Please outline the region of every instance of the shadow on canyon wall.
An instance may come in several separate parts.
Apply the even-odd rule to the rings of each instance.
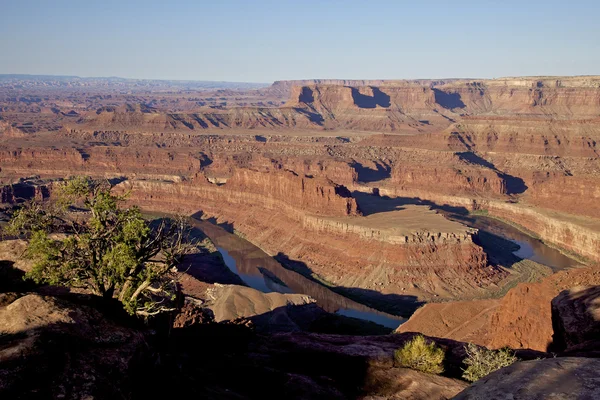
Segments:
[[[477,234],[473,236],[473,242],[481,247],[486,254],[488,261],[492,264],[501,265],[510,269],[517,263],[523,260],[523,259],[513,254],[513,252],[519,250],[519,245],[507,239],[493,233],[482,230],[478,230]]]
[[[201,128],[205,129],[209,127],[208,123],[207,123],[203,120],[196,114],[192,114],[191,117],[198,123]]]
[[[401,210],[407,205],[418,205],[429,206],[431,209],[461,215],[468,215],[470,211],[466,208],[461,206],[453,206],[446,204],[441,205],[434,202],[416,197],[394,197],[382,196],[356,191],[351,194],[356,200],[360,209],[365,216],[378,213]]]
[[[379,163],[375,163],[376,169],[369,168],[364,166],[360,163],[355,160],[350,166],[354,168],[358,175],[358,181],[366,183],[378,181],[389,178],[391,175],[391,167],[387,165]]]
[[[352,287],[335,286],[328,284],[317,278],[318,275],[305,263],[301,261],[292,259],[284,253],[280,252],[272,257],[285,268],[294,271],[315,282],[326,285],[332,291],[347,298],[374,309],[390,314],[404,317],[408,317],[413,314],[415,310],[425,303],[418,301],[416,296],[409,295],[389,294],[384,294],[374,290]]]
[[[234,224],[230,222],[223,222],[219,223],[217,219],[218,218],[212,217],[206,219],[206,221],[210,222],[210,223],[219,227],[231,234],[234,234],[235,232],[234,228]],[[202,212],[198,212],[193,215],[193,218],[201,219],[201,217],[203,214]]]
[[[127,180],[127,177],[123,176],[121,177],[115,177],[107,179],[107,180],[111,186],[112,187],[117,185]]]
[[[316,112],[301,108],[294,108],[294,111],[298,112],[298,113],[306,116],[309,120],[311,122],[322,126],[325,120],[323,116],[320,114]]]
[[[434,95],[436,103],[442,107],[451,110],[457,108],[465,108],[466,106],[464,102],[463,102],[459,93],[448,93],[436,88],[433,88]]]
[[[466,152],[456,153],[461,160],[471,164],[481,166],[492,170],[498,174],[498,176],[504,180],[506,185],[506,192],[508,195],[512,195],[524,193],[528,188],[523,179],[503,172],[497,169],[494,164],[486,160],[472,151],[468,151]],[[463,142],[466,146],[471,147]]]
[[[373,92],[373,96],[364,95],[359,92],[357,88],[352,87],[351,90],[354,104],[360,108],[375,108],[378,106],[385,108],[391,107],[390,96],[383,92],[377,87],[371,87]]]
[[[313,103],[314,101],[314,95],[312,90],[308,87],[303,87],[298,99],[300,101],[298,102],[307,103]]]
[[[263,143],[267,142],[267,138],[261,135],[255,135],[255,137],[254,137],[257,142],[259,142]]]

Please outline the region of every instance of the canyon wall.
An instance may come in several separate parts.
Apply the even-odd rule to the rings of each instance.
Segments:
[[[294,260],[299,260],[318,275],[339,286],[427,296],[438,295],[451,298],[496,282],[504,276],[501,271],[488,267],[485,252],[471,240],[471,230],[457,224],[451,231],[408,229],[398,234],[396,229],[363,222],[357,201],[345,186],[333,182],[330,178],[353,182],[358,175],[348,162],[290,157],[276,158],[238,153],[229,155],[183,149],[160,149],[108,146],[54,149],[39,147],[0,151],[0,159],[3,175],[38,175],[49,178],[60,178],[81,174],[99,177],[127,179],[115,187],[122,192],[131,190],[130,201],[146,209],[161,212],[203,213],[229,223],[271,254],[282,253]]]
[[[417,204],[428,204],[432,201],[437,207],[471,211],[487,212],[490,216],[506,220],[515,224],[550,244],[592,260],[600,260],[600,221],[596,218],[583,217],[576,214],[570,214],[534,207],[530,205],[492,200],[478,196],[452,196],[429,191],[412,190],[408,191],[389,187],[381,187],[377,189],[381,195],[404,198],[416,199]],[[359,185],[356,190],[368,191],[372,188]]]
[[[277,107],[225,107],[199,108],[190,112],[165,112],[151,108],[127,105],[101,108],[92,111],[77,113],[78,118],[70,120],[63,125],[68,129],[83,132],[106,130],[110,131],[167,132],[183,130],[191,133],[208,129],[264,129],[268,130],[291,129],[344,129],[361,131],[425,133],[443,129],[466,116],[483,115],[533,116],[559,120],[578,118],[597,118],[600,101],[600,78],[596,77],[555,79],[536,79],[532,78],[493,80],[387,81],[350,81],[320,80],[301,82],[278,82],[269,90],[289,96],[287,104]]]
[[[600,207],[600,112],[600,77],[526,78],[487,80],[355,81],[321,80],[277,83],[267,90],[286,94],[286,102],[262,106],[220,104],[217,97],[208,105],[185,94],[108,98],[59,99],[35,112],[30,104],[10,104],[2,109],[0,132],[0,180],[3,184],[27,176],[58,178],[82,174],[124,180],[120,187],[134,188],[131,201],[158,211],[203,212],[233,226],[273,254],[282,252],[339,286],[397,294],[425,292],[450,297],[499,282],[503,273],[487,265],[487,259],[464,226],[446,229],[442,217],[423,212],[430,208],[461,212],[477,210],[518,223],[548,242],[591,259],[599,259]],[[358,200],[364,193],[393,197],[392,208],[362,210]],[[222,92],[218,95],[228,100],[240,94]],[[4,188],[4,198],[14,197]]]
[[[561,271],[537,283],[522,283],[509,291],[503,298],[499,299],[453,302],[441,304],[427,304],[416,312],[408,321],[397,329],[397,333],[408,332],[420,332],[427,335],[471,342],[494,349],[505,347],[516,349],[529,349],[541,351],[557,351],[553,347],[553,329],[551,301],[563,290],[575,287],[581,287],[600,284],[600,264],[590,267]]]
[[[304,206],[305,200],[288,192],[290,196],[284,200],[277,200],[278,189],[270,191],[273,184],[257,185],[247,191],[242,189],[248,185],[247,171],[235,175],[223,185],[219,186],[200,180],[180,183],[149,181],[127,181],[117,185],[116,190],[131,191],[130,201],[148,210],[163,211],[167,208],[172,211],[191,213],[201,210],[206,217],[215,217],[218,221],[229,223],[270,254],[283,254],[293,260],[300,260],[321,277],[339,286],[369,289],[374,288],[392,293],[410,290],[449,297],[476,290],[501,278],[501,272],[487,266],[486,257],[481,248],[473,243],[469,231],[440,233],[415,233],[399,238],[386,234],[385,230],[365,227],[351,217],[355,212],[347,206],[346,198],[339,202],[336,211],[327,207],[321,191],[309,190],[315,204],[323,205],[319,210]],[[334,213],[349,215],[342,223],[330,218]],[[272,175],[264,173],[263,178],[268,181],[276,182]],[[252,180],[260,179],[258,173],[251,173]],[[327,211],[329,216],[317,216]],[[243,184],[235,183],[238,178]],[[260,186],[266,190],[260,193]]]

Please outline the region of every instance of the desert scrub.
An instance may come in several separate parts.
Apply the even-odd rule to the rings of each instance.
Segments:
[[[399,366],[433,374],[440,374],[444,372],[443,363],[445,355],[444,350],[436,346],[434,342],[426,340],[423,335],[418,335],[404,345],[402,348],[395,351],[394,356],[396,362]]]
[[[474,382],[501,368],[511,365],[518,360],[513,351],[509,348],[505,348],[498,350],[491,350],[469,343],[465,348],[467,356],[463,363],[468,367],[462,371],[463,373],[462,377],[467,381]]]

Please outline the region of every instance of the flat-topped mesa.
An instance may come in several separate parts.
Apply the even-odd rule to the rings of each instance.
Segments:
[[[260,89],[263,90],[278,90],[282,91],[289,90],[295,86],[324,85],[347,86],[412,86],[433,87],[453,84],[458,85],[481,83],[491,86],[503,86],[532,88],[543,87],[574,87],[595,88],[600,87],[600,76],[540,76],[538,77],[505,77],[494,79],[479,79],[457,78],[435,79],[417,79],[413,80],[393,79],[358,80],[354,79],[317,79],[295,80],[286,80],[276,81],[268,88]]]
[[[362,220],[335,219],[323,217],[306,216],[302,222],[304,228],[321,232],[327,232],[340,235],[354,234],[365,240],[374,240],[394,245],[403,245],[407,244],[418,245],[432,244],[439,245],[465,243],[472,243],[472,239],[477,230],[468,228],[461,231],[450,232],[438,231],[429,231],[424,229],[402,232],[398,229],[391,228],[370,226]]]
[[[320,85],[343,86],[350,86],[354,87],[365,86],[420,86],[424,87],[444,84],[456,81],[459,79],[443,79],[437,80],[433,79],[411,80],[383,80],[373,79],[367,80],[345,79],[308,79],[304,80],[286,80],[276,81],[269,87],[260,90],[272,92],[288,97],[293,87],[302,86]]]
[[[526,79],[512,81],[460,80],[435,82],[431,81],[398,82],[375,85],[344,85],[340,83],[315,83],[291,86],[289,100],[282,108],[291,108],[295,111],[309,116],[315,124],[328,128],[389,132],[399,131],[416,133],[442,129],[467,116],[500,115],[520,116],[529,115],[537,118],[554,119],[597,118],[597,110],[600,103],[600,89],[597,84],[600,80],[591,79],[585,83],[568,84],[574,81],[567,80],[558,84],[548,85],[543,81]]]
[[[553,114],[555,118],[559,116],[566,118],[575,116],[582,117],[594,117],[598,115],[597,108],[600,103],[600,78],[584,84],[568,86],[569,80],[559,85],[547,85],[540,81],[525,80],[521,81],[460,81],[442,82],[438,84],[425,84],[418,82],[390,85],[363,85],[349,86],[321,84],[294,86],[290,87],[290,97],[287,106],[295,106],[302,103],[326,104],[330,111],[353,105],[359,108],[381,108],[403,112],[418,111],[433,113],[438,113],[445,110],[450,111],[457,117],[464,115],[477,115],[489,113],[498,114],[530,114],[538,116]]]
[[[127,132],[147,135],[151,133],[200,132],[210,129],[227,130],[253,129],[268,130],[293,129],[307,130],[342,129],[362,131],[425,133],[443,129],[467,116],[487,115],[533,116],[537,118],[565,120],[597,117],[600,103],[600,78],[592,77],[558,78],[509,78],[494,80],[453,79],[443,80],[388,81],[384,80],[315,80],[276,82],[269,90],[287,99],[286,105],[252,106],[226,106],[210,107],[198,105],[175,112],[153,109],[129,104],[79,112],[77,119],[68,119],[61,122],[67,135],[80,135],[99,132]]]
[[[384,86],[353,86],[325,85],[315,85],[295,86],[291,88],[289,100],[285,105],[291,107],[312,106],[326,118],[328,112],[338,117],[340,112],[364,110],[364,112],[373,114],[376,110],[380,113],[384,110],[392,110],[404,114],[408,112],[421,112],[436,116],[432,106],[435,102],[435,94],[428,86],[414,85]],[[399,116],[386,116],[389,118]]]

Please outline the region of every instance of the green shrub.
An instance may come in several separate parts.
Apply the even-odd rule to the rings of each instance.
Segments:
[[[397,364],[402,367],[414,369],[423,372],[434,374],[439,374],[444,372],[443,363],[445,355],[444,350],[436,346],[434,342],[428,342],[422,335],[418,335],[408,342],[400,349],[396,350],[394,355]]]
[[[176,308],[176,297],[179,291],[177,266],[185,255],[195,251],[196,247],[189,228],[183,219],[165,219],[152,223],[145,220],[139,207],[121,208],[127,197],[112,194],[110,182],[95,181],[88,177],[76,177],[55,188],[55,201],[33,202],[26,203],[14,213],[6,229],[7,234],[18,236],[23,235],[29,239],[24,255],[34,263],[26,277],[38,283],[66,286],[86,290],[108,299],[118,299],[129,313],[148,317],[164,312],[173,312]],[[85,213],[71,213],[74,209],[85,210]],[[67,235],[55,236],[66,231]]]
[[[474,382],[501,368],[511,365],[518,360],[513,351],[509,348],[505,348],[498,350],[489,350],[470,343],[466,347],[467,358],[462,362],[468,367],[463,370],[463,374],[462,377],[468,381]]]

